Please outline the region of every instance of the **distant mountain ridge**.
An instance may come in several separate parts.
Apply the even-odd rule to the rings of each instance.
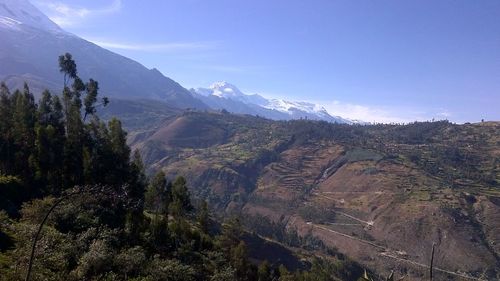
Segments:
[[[336,123],[344,123],[351,124],[356,122],[337,116],[330,115],[324,107],[313,103],[301,101],[290,101],[282,99],[269,99],[257,94],[246,95],[235,86],[225,81],[214,82],[209,88],[201,88],[191,89],[191,92],[206,104],[215,109],[225,109],[231,112],[256,115],[276,120],[307,119],[316,120],[321,120]]]
[[[148,69],[139,63],[130,59],[107,50],[63,30],[35,7],[28,0],[0,0],[0,56],[0,81],[5,81],[9,87],[14,88],[21,86],[26,80],[36,94],[47,88],[58,92],[62,87],[62,80],[57,63],[57,57],[62,54],[68,52],[72,54],[78,66],[79,75],[85,80],[92,77],[99,81],[100,91],[103,95],[124,98],[145,98],[161,100],[172,106],[180,108],[190,108],[207,109],[208,107],[199,100],[193,97],[190,92],[176,82],[160,73],[157,69]]]

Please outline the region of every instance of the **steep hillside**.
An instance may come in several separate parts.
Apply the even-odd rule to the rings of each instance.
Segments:
[[[500,216],[500,124],[494,122],[477,124],[455,125],[447,122],[417,123],[404,126],[387,125],[369,126],[355,126],[302,120],[279,122],[249,116],[218,113],[185,112],[179,115],[166,118],[163,125],[151,131],[147,138],[131,140],[132,147],[140,149],[152,170],[164,170],[168,175],[183,174],[187,176],[194,194],[205,198],[222,213],[242,213],[246,219],[247,227],[259,233],[283,233],[282,238],[295,231],[301,236],[317,237],[328,247],[332,247],[361,263],[382,272],[394,269],[417,279],[427,275],[432,244],[436,243],[435,271],[439,278],[456,280],[480,278],[498,278],[500,270]]]
[[[137,62],[102,48],[75,35],[65,32],[32,5],[26,0],[13,1],[9,0],[0,0],[0,55],[0,81],[5,81],[10,88],[19,88],[26,80],[34,93],[39,93],[47,88],[59,93],[63,83],[59,71],[56,57],[69,51],[78,63],[79,76],[84,80],[99,77],[100,89],[103,95],[123,98],[158,99],[180,108],[208,108],[201,101],[193,97],[190,92],[171,79],[162,75],[157,69],[148,69]]]
[[[119,99],[113,98],[107,106],[103,108],[98,108],[100,117],[109,121],[113,117],[119,117],[126,129],[130,132],[143,132],[162,125],[164,119],[173,116],[181,114],[183,110],[172,106],[167,103],[149,99],[133,99],[135,100]]]

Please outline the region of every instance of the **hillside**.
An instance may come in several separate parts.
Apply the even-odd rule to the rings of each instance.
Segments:
[[[436,270],[440,277],[459,280],[461,275],[473,278],[498,278],[500,270],[500,225],[498,215],[500,211],[500,124],[496,122],[456,125],[444,121],[398,125],[356,126],[302,120],[278,122],[251,116],[219,113],[186,112],[165,119],[163,124],[143,133],[140,138],[128,139],[132,146],[140,150],[151,170],[162,170],[168,175],[184,174],[190,183],[191,191],[196,195],[206,199],[222,214],[240,213],[244,215],[248,228],[259,233],[287,233],[295,231],[302,236],[312,236],[361,263],[380,272],[387,272],[393,269],[417,278],[426,276],[432,243],[436,243]]]
[[[389,1],[381,5],[343,1],[293,2],[251,1],[196,2],[192,1],[98,1],[0,0],[0,281],[34,280],[235,281],[333,281],[500,280],[500,121],[486,121],[482,118],[499,120],[498,46],[500,3],[464,4],[452,9],[445,4]],[[222,80],[206,88],[187,89],[157,69],[169,69],[187,85],[199,85],[225,77],[242,85],[243,90]],[[61,28],[56,22],[76,33],[142,61],[136,61],[106,49]],[[404,120],[434,120],[403,124]],[[477,123],[454,124],[460,122],[483,120]]]
[[[28,86],[11,91],[3,82],[0,86],[0,211],[0,281],[31,280],[165,280],[188,281],[200,280],[243,281],[284,280],[292,281],[357,279],[363,272],[362,266],[333,251],[327,258],[317,257],[313,249],[300,242],[294,250],[274,240],[244,230],[238,218],[215,219],[205,201],[191,197],[185,178],[178,174],[174,181],[168,180],[162,171],[147,178],[141,156],[126,144],[126,134],[118,118],[103,122],[96,113],[98,104],[97,81],[91,80],[84,84],[78,76],[70,77],[71,88],[66,86],[61,97],[45,91],[38,103]],[[137,116],[156,118],[170,115],[174,119],[176,110],[162,104],[155,107],[150,101],[118,101],[114,107],[106,108],[109,115],[125,110],[129,124],[138,125]],[[196,124],[185,118],[177,121],[157,135],[159,139],[178,131],[172,139],[172,144],[181,145],[177,140],[187,137],[191,140],[196,134],[182,130]],[[203,146],[214,143],[211,139],[221,131],[207,123],[198,123],[200,132],[208,136],[197,144]],[[76,73],[76,64],[68,54],[60,58],[62,70],[66,76]],[[216,139],[215,143],[226,141],[224,137]],[[149,114],[138,114],[146,108]],[[316,241],[315,246],[325,246]]]

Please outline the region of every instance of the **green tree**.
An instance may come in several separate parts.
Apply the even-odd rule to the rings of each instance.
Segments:
[[[203,200],[200,207],[198,211],[197,220],[201,230],[203,233],[208,234],[209,232],[209,226],[210,220],[208,207],[208,203],[204,200]]]
[[[135,150],[133,153],[131,162],[130,167],[131,171],[130,172],[130,177],[129,184],[131,185],[130,196],[138,199],[143,203],[145,190],[148,185],[148,180],[145,174],[145,168],[140,154],[138,150]],[[141,204],[141,209],[143,208],[143,204]]]
[[[13,160],[13,154],[14,146],[13,148],[12,129],[12,123],[13,119],[12,114],[12,100],[10,92],[6,85],[2,82],[0,85],[0,172],[8,174],[13,172],[12,166]]]
[[[262,262],[261,262],[258,267],[258,274],[257,272],[258,277],[258,281],[272,281],[271,270],[271,268],[268,261],[266,260]]]
[[[87,182],[97,174],[101,175],[106,173],[110,176],[109,182],[119,182],[118,178],[122,178],[128,171],[128,161],[123,162],[123,157],[128,159],[129,155],[128,147],[115,141],[121,142],[120,138],[125,138],[126,135],[121,128],[121,122],[112,120],[109,126],[110,134],[109,136],[114,154],[105,156],[115,156],[109,161],[115,161],[121,165],[110,170],[111,166],[105,165],[109,169],[101,170],[91,167],[98,160],[102,160],[101,155],[96,155],[96,151],[107,151],[103,140],[107,138],[106,132],[103,132],[102,127],[95,114],[98,94],[98,82],[92,79],[85,83],[78,77],[76,64],[71,54],[67,53],[59,57],[59,64],[60,72],[64,74],[64,87],[62,97],[62,106],[65,119],[66,141],[64,147],[64,186],[70,186]],[[94,135],[89,137],[85,128],[85,123],[87,115],[92,115],[94,124],[91,124],[92,129],[101,129],[93,131]],[[71,88],[67,86],[72,80]],[[106,98],[103,104],[107,104],[108,100]],[[119,146],[121,151],[114,150]],[[81,94],[86,90],[84,98]]]
[[[64,87],[66,87],[68,82],[68,78],[75,79],[77,76],[77,71],[76,64],[72,57],[73,56],[69,53],[65,53],[64,55],[59,56],[58,62],[59,61],[60,72],[64,74]]]
[[[15,173],[22,175],[27,179],[32,180],[33,174],[30,165],[29,167],[30,157],[34,148],[34,130],[36,119],[36,106],[33,95],[30,91],[28,86],[25,82],[23,92],[16,91],[13,96],[12,133],[13,140],[16,151],[14,158],[14,163]]]
[[[144,166],[139,152],[136,149],[133,154],[131,163],[130,164],[130,178],[128,184],[128,190],[129,198],[133,201],[133,205],[129,209],[129,213],[127,216],[127,229],[129,233],[132,237],[132,239],[138,239],[140,234],[140,228],[142,227],[144,219],[144,213],[143,215],[144,208],[145,194],[146,186],[148,186],[148,181],[145,172]]]
[[[298,278],[296,279],[294,275],[295,274],[290,273],[288,269],[283,265],[280,265],[278,268],[279,277],[278,280],[281,281],[293,281],[298,280]]]
[[[145,207],[153,213],[150,224],[150,230],[152,235],[152,239],[155,246],[161,248],[166,246],[168,234],[168,208],[170,200],[170,194],[171,184],[167,181],[164,173],[161,171],[154,176],[149,185],[145,195]]]
[[[111,182],[118,182],[122,179],[128,179],[130,164],[130,149],[126,142],[126,133],[123,129],[121,123],[118,119],[114,118],[108,122],[109,134],[109,142],[111,146],[111,150],[113,154],[113,161],[115,164],[112,172],[108,174],[108,177]]]
[[[63,177],[65,186],[72,186],[76,184],[82,184],[84,179],[83,164],[84,151],[83,150],[84,128],[81,116],[81,92],[85,86],[81,80],[77,75],[77,68],[71,54],[67,53],[59,57],[59,62],[60,72],[64,74],[63,103],[65,122],[66,135],[65,133],[66,140],[63,153],[64,165]],[[72,89],[67,86],[73,78]]]
[[[145,197],[145,205],[147,209],[156,214],[168,215],[168,208],[170,204],[171,198],[171,183],[167,181],[164,171],[159,171],[154,177],[151,181],[146,192]]]
[[[232,248],[236,247],[241,239],[243,232],[241,222],[238,218],[234,217],[236,218],[232,218],[222,225],[222,234],[218,237],[218,241],[221,249],[223,249],[229,255]]]
[[[85,182],[88,184],[103,183],[115,185],[121,181],[116,182],[116,176],[112,172],[114,169],[115,161],[111,147],[108,127],[107,127],[105,123],[94,118],[90,123],[85,125],[86,137],[83,149],[83,167]]]
[[[87,93],[84,100],[84,110],[85,114],[83,119],[85,120],[88,115],[94,115],[96,111],[95,105],[97,101],[98,91],[99,87],[98,86],[98,82],[92,79],[90,79],[86,86]]]
[[[84,126],[80,114],[80,108],[75,105],[71,105],[66,116],[66,141],[64,147],[64,186],[71,186],[83,183],[83,148],[85,135]]]
[[[180,176],[177,177],[172,186],[172,201],[170,205],[170,212],[174,217],[179,218],[183,217],[190,212],[193,208],[190,199],[190,194],[188,190],[186,181],[184,177]]]
[[[236,274],[240,279],[241,280],[251,280],[248,275],[249,275],[249,266],[247,258],[247,249],[246,244],[242,241],[240,241],[238,245],[235,247],[231,249],[230,254],[231,252],[230,259],[231,264],[236,270]]]
[[[52,96],[50,92],[46,90],[43,93],[38,107],[37,116],[38,121],[35,127],[35,149],[32,160],[32,165],[35,171],[35,179],[41,184],[45,186],[45,191],[50,191],[58,194],[61,184],[62,163],[61,156],[63,152],[64,136],[64,127],[62,111],[62,106],[57,96]]]

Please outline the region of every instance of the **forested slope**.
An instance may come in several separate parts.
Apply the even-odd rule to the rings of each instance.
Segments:
[[[169,181],[162,171],[148,178],[141,157],[137,152],[132,153],[126,142],[126,134],[117,118],[105,123],[96,115],[97,108],[108,105],[109,100],[98,96],[99,84],[94,79],[84,82],[79,78],[75,63],[69,53],[59,57],[59,64],[65,84],[62,94],[57,96],[46,91],[37,103],[27,84],[23,89],[11,92],[2,82],[0,91],[0,280],[326,280],[357,279],[362,273],[362,267],[341,256],[318,259],[307,249],[295,252],[280,244],[245,231],[238,218],[216,220],[205,201],[191,197],[187,182],[181,174],[169,175]]]

